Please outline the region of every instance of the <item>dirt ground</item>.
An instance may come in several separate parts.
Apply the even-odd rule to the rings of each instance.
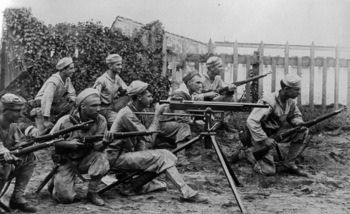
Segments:
[[[269,213],[292,214],[330,213],[343,214],[350,213],[350,170],[349,166],[350,160],[350,133],[339,129],[332,132],[316,134],[299,160],[299,165],[310,174],[310,178],[292,176],[281,172],[275,176],[265,177],[255,173],[247,162],[243,161],[231,166],[244,186],[237,188],[244,205],[248,213],[261,214]],[[98,207],[90,204],[84,197],[88,183],[77,182],[78,192],[83,198],[81,202],[68,205],[57,204],[50,196],[46,187],[37,195],[34,193],[36,188],[53,167],[48,149],[37,152],[40,161],[26,191],[26,198],[39,209],[39,213],[152,213],[240,213],[239,209],[227,181],[214,150],[201,148],[201,143],[197,143],[188,151],[199,150],[201,155],[190,156],[191,166],[179,168],[188,184],[210,198],[211,204],[198,204],[184,203],[179,200],[179,193],[168,181],[168,191],[150,193],[143,195],[128,197],[122,196],[116,188],[101,195],[106,201],[106,206]],[[217,138],[225,153],[229,156],[239,145],[237,136],[233,134],[221,133]],[[5,197],[5,202],[12,190],[11,186]]]

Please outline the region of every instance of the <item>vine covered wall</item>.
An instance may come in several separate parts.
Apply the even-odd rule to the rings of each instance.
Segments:
[[[20,95],[27,99],[33,99],[37,92],[49,76],[56,72],[55,66],[59,59],[68,56],[72,57],[76,68],[75,73],[72,79],[73,84],[78,93],[85,88],[91,87],[96,79],[108,69],[105,60],[108,54],[117,53],[123,57],[123,70],[120,77],[128,84],[137,79],[153,85],[155,101],[166,98],[170,87],[170,81],[165,77],[161,76],[163,60],[162,48],[163,38],[165,32],[160,22],[156,21],[143,26],[136,34],[133,38],[124,37],[120,31],[112,31],[108,27],[103,27],[101,23],[89,21],[76,24],[61,23],[54,26],[47,26],[32,15],[30,10],[26,8],[17,8],[15,9],[6,9],[4,13],[4,21],[2,41],[3,47],[5,47],[8,60],[8,67],[10,71],[20,71],[21,75],[6,88],[6,91],[11,91]]]

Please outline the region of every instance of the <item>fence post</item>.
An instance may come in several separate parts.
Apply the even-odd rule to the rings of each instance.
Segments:
[[[221,79],[225,82],[225,77],[226,69],[225,54],[220,54],[220,55],[222,62],[224,70],[220,75],[221,75]]]
[[[314,44],[313,41],[311,46],[310,53],[310,83],[309,100],[310,110],[313,111],[314,111],[314,66],[315,60],[314,62],[315,50]]]
[[[230,79],[234,81],[232,82],[236,82],[238,77],[237,78],[238,74],[238,46],[237,39],[234,44],[234,49],[233,64],[233,78]]]
[[[301,77],[302,60],[301,57],[297,57],[297,74]],[[299,105],[300,107],[301,103],[301,95],[297,97],[297,105]],[[300,95],[302,92],[303,91],[300,91]],[[301,81],[302,83],[302,80]]]
[[[246,79],[251,78],[250,75],[250,70],[251,60],[251,56],[247,55],[246,56]],[[245,98],[246,96],[246,102],[250,102],[251,101],[250,90],[250,84],[246,84],[246,93]]]
[[[262,75],[263,73],[264,63],[263,59],[264,55],[264,46],[263,41],[261,41],[259,49],[259,75]],[[258,92],[259,100],[262,96],[263,92],[263,79],[265,78],[262,78],[258,80]]]
[[[287,75],[289,71],[289,45],[287,41],[285,47],[285,51],[284,66],[284,74]]]
[[[327,87],[327,65],[328,67],[327,62],[327,57],[326,57],[324,58],[323,59],[323,68],[322,85],[322,112],[325,113],[326,111],[326,103]]]
[[[277,74],[276,72],[277,64],[276,60],[277,61],[276,57],[272,57],[272,62],[271,69],[272,67],[272,72],[271,76],[272,74],[271,87],[271,92],[275,92],[276,90],[276,78]]]
[[[348,60],[347,63],[348,76],[348,80],[347,87],[348,85],[347,94],[347,110],[349,113],[350,109],[350,60]]]
[[[180,83],[178,83],[177,75],[175,74],[177,74],[176,65],[176,55],[173,55],[172,58],[171,66],[172,70],[172,92],[174,92],[178,87]]]
[[[167,69],[167,37],[166,33],[164,33],[163,38],[163,44],[162,48],[163,58],[162,75],[164,77],[166,77]]]
[[[336,48],[336,52],[335,67],[335,86],[334,91],[335,89],[334,94],[334,109],[338,109],[339,101],[339,49],[337,44]]]

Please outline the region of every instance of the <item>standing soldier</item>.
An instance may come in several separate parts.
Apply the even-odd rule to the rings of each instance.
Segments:
[[[72,203],[76,195],[75,186],[75,181],[76,173],[88,173],[91,179],[89,183],[87,197],[93,204],[101,206],[104,205],[104,200],[97,195],[98,186],[102,178],[109,169],[109,164],[106,155],[103,151],[100,151],[103,146],[99,142],[95,142],[92,147],[87,147],[77,139],[91,136],[102,135],[107,131],[107,123],[104,117],[99,114],[100,110],[100,98],[99,93],[96,89],[88,88],[83,91],[77,96],[76,103],[78,110],[72,116],[66,115],[59,119],[51,131],[51,133],[74,126],[75,120],[84,122],[91,120],[95,120],[94,124],[89,127],[85,130],[78,130],[70,133],[67,140],[56,143],[54,158],[59,161],[61,165],[49,185],[49,189],[54,199],[60,203]],[[108,137],[103,140],[108,142]],[[71,117],[75,117],[74,121]]]
[[[26,187],[32,175],[37,162],[36,156],[32,153],[24,155],[20,159],[10,154],[9,149],[13,147],[21,145],[21,143],[25,143],[25,134],[29,136],[37,136],[37,131],[35,127],[29,127],[22,123],[17,123],[22,109],[25,103],[23,99],[13,94],[5,94],[0,99],[0,151],[4,156],[5,164],[0,164],[0,191],[4,188],[5,183],[9,180],[9,177],[15,177],[16,179],[14,190],[9,204],[11,209],[18,209],[24,212],[35,212],[38,210],[33,206],[29,205],[26,201],[23,196]],[[18,164],[13,164],[15,162]]]
[[[101,101],[101,110],[100,114],[105,117],[109,126],[112,124],[117,114],[113,109],[114,102],[119,96],[118,92],[124,94],[127,87],[124,81],[120,78],[119,74],[121,73],[122,65],[122,57],[117,54],[111,54],[106,58],[106,62],[109,68],[104,74],[97,79],[93,87],[93,88],[97,89],[100,93]]]
[[[64,113],[68,113],[70,109],[74,107],[74,103],[76,98],[76,92],[71,82],[71,78],[74,72],[74,65],[73,61],[71,57],[67,57],[60,59],[56,66],[58,72],[52,75],[44,84],[36,95],[35,100],[40,100],[41,104],[41,110],[45,120],[46,125],[50,123],[54,122],[60,118],[52,118],[56,115],[64,115]]]

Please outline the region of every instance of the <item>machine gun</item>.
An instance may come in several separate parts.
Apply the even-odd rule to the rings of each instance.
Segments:
[[[222,166],[234,196],[237,202],[242,213],[246,212],[235,185],[242,186],[238,179],[231,168],[226,158],[223,154],[222,150],[220,146],[216,141],[215,137],[216,131],[220,126],[222,122],[217,122],[212,125],[212,114],[218,111],[244,111],[248,109],[257,107],[264,108],[268,108],[267,105],[248,103],[238,103],[216,102],[185,101],[183,100],[174,99],[169,101],[167,100],[162,100],[159,102],[163,104],[165,103],[169,104],[170,109],[191,111],[200,112],[204,113],[205,129],[204,131],[194,138],[185,143],[180,147],[173,150],[172,152],[175,154],[203,138],[208,138],[212,144],[220,162],[221,166]],[[133,172],[126,176],[98,191],[98,193],[102,193],[113,188],[118,185],[126,182],[130,184],[134,191],[138,191],[141,187],[158,176],[159,174],[152,172]]]
[[[296,133],[300,132],[302,127],[310,127],[318,123],[336,115],[340,113],[347,108],[345,107],[339,109],[325,115],[312,120],[306,122],[301,126],[294,127],[287,131],[276,135],[270,136],[277,142],[279,142],[288,137],[291,136]],[[246,147],[252,147],[252,145],[249,130],[248,130],[243,131],[246,133],[240,133],[240,137],[242,144]],[[270,149],[267,145],[253,152],[254,158],[257,160],[261,159],[269,150]],[[276,148],[280,161],[283,161],[283,159],[280,151],[278,146],[277,144]],[[239,159],[238,153],[232,157],[231,162],[237,162]]]
[[[54,133],[41,136],[35,137],[29,140],[28,142],[21,145],[10,148],[10,151],[12,151],[27,147],[32,145],[36,143],[40,143],[52,140],[61,136],[77,130],[86,128],[87,127],[95,121],[91,120],[89,121],[80,123],[71,127],[58,131]]]

